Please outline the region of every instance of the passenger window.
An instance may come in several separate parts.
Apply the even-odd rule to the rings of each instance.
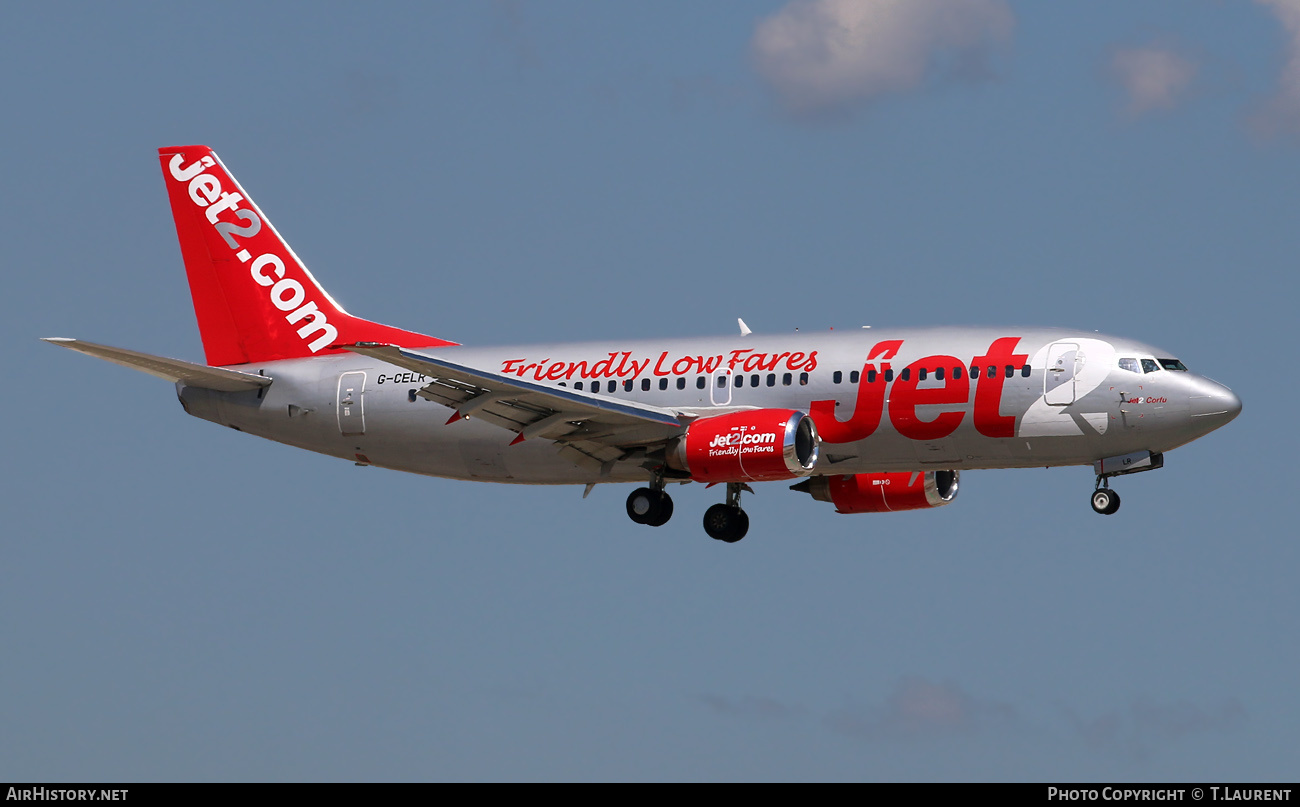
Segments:
[[[651,380],[647,378],[642,380],[641,387],[643,391],[649,391],[651,387]]]
[[[990,365],[987,369],[987,376],[990,380],[996,378],[996,373],[997,369],[996,366]]]
[[[886,368],[884,372],[884,377],[886,382],[892,382],[894,378],[894,372],[892,368]]]
[[[834,384],[838,384],[842,383],[843,376],[842,371],[837,370],[833,374],[832,379]]]
[[[739,388],[744,386],[744,376],[740,374],[734,375],[734,386]]]
[[[662,391],[668,388],[668,378],[660,378],[659,381],[658,388]]]
[[[918,374],[918,380],[923,381],[927,380],[928,372],[927,368],[920,368]]]
[[[782,377],[782,384],[785,386],[790,386],[792,382],[792,373],[785,373]]]
[[[704,389],[706,386],[706,380],[704,376],[698,376],[696,383],[697,389]]]
[[[1009,379],[1014,377],[1015,369],[1013,365],[1006,365],[1004,373],[1005,378]]]
[[[617,387],[617,382],[612,379],[608,381],[607,388],[608,392],[611,393],[615,392]]]
[[[1026,365],[1021,368],[1021,373],[1022,377],[1027,378],[1031,377],[1031,369],[1029,365]]]
[[[754,387],[758,387],[760,384],[760,376],[756,374],[751,375],[750,382],[750,386]]]
[[[581,391],[584,389],[584,382],[578,381],[580,382],[575,382],[574,387],[576,390]]]
[[[769,387],[774,387],[776,383],[776,376],[774,373],[767,376],[766,385]]]
[[[1144,373],[1150,373],[1155,372],[1160,368],[1154,360],[1143,358],[1141,363]]]
[[[727,380],[725,375],[720,375],[716,377],[716,384],[718,388],[724,388],[727,384]]]
[[[1120,368],[1135,373],[1141,373],[1141,369],[1136,358],[1120,358],[1118,364]]]
[[[802,373],[800,373],[799,380],[800,385],[807,385],[809,380],[809,375],[806,371]]]
[[[936,380],[941,381],[945,380],[945,368],[940,367],[935,369],[935,376]]]
[[[417,399],[417,389],[410,389],[408,392],[408,403],[415,403]]]
[[[978,379],[980,375],[980,368],[973,364],[970,368],[969,378],[973,380]]]
[[[910,381],[910,368],[904,368],[899,375],[900,380],[905,381]]]
[[[867,371],[867,383],[875,383],[877,375],[876,370],[872,369]]]
[[[629,379],[623,382],[623,386],[625,391],[632,391],[633,387],[633,381]]]
[[[679,377],[676,381],[676,387],[680,390],[685,389],[686,381],[685,377]]]
[[[851,384],[858,384],[860,377],[860,372],[856,370],[851,371],[849,379]]]
[[[952,377],[955,380],[960,380],[963,376],[963,368],[959,366],[953,368],[953,372]]]

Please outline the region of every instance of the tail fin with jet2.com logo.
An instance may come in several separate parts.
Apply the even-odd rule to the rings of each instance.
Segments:
[[[336,353],[333,345],[376,342],[412,347],[430,347],[456,344],[429,336],[375,323],[349,315],[319,284],[210,148],[203,146],[178,146],[158,149],[207,362],[215,367]]]

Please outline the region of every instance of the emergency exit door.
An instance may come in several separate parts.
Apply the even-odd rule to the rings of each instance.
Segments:
[[[364,414],[364,388],[366,373],[358,371],[341,374],[339,379],[337,403],[339,428],[343,435],[361,435],[365,433]]]

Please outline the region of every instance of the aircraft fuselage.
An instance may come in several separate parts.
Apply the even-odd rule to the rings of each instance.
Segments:
[[[1164,452],[1210,432],[1236,415],[1241,404],[1229,389],[1193,373],[1161,366],[1174,355],[1128,339],[1062,330],[1014,328],[936,328],[737,336],[733,337],[471,348],[462,346],[427,349],[427,354],[592,396],[707,414],[734,408],[788,408],[808,412],[816,423],[823,455],[815,473],[849,474],[934,468],[961,469],[1081,465],[1137,451]],[[647,480],[644,464],[635,457],[601,468],[564,459],[549,440],[527,440],[511,445],[512,434],[472,417],[446,423],[449,408],[421,398],[417,392],[432,379],[364,356],[337,354],[240,366],[275,378],[264,390],[226,393],[177,385],[182,400],[192,415],[296,447],[388,468],[442,477],[529,484],[566,484]]]

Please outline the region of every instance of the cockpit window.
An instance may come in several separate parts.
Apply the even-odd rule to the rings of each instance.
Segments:
[[[1159,367],[1154,359],[1144,359],[1140,360],[1144,373],[1150,373],[1158,371]]]
[[[1120,358],[1118,363],[1120,368],[1131,372],[1138,373],[1142,372],[1136,358]]]
[[[1187,372],[1187,369],[1179,360],[1170,358],[1161,358],[1157,359],[1162,367],[1167,370]]]

